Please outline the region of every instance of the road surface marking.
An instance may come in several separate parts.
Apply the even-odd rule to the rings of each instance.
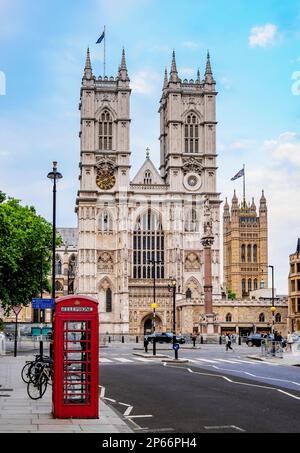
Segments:
[[[234,425],[222,425],[218,426],[204,426],[204,428],[208,430],[223,429],[234,429],[241,432],[246,432],[245,430]]]
[[[100,363],[112,363],[112,360],[105,358],[100,357],[99,359]]]
[[[255,361],[250,361],[239,359],[233,359],[237,362],[241,363],[256,364],[254,365],[258,364],[260,364],[263,362]]]
[[[234,364],[237,364],[240,363],[233,360],[221,359],[220,359],[215,359],[222,362]]]
[[[152,360],[151,359],[143,358],[136,358],[135,356],[134,360],[145,362],[152,362]]]
[[[133,408],[133,406],[129,406],[126,410],[123,415],[128,417],[129,415],[130,417],[130,414]],[[121,404],[123,403],[118,403]]]
[[[200,361],[202,361],[210,363],[218,363],[214,360],[210,360],[201,358],[200,360],[200,358],[195,360]]]
[[[270,387],[270,386],[254,384],[241,382],[239,381],[235,381],[226,376],[200,372],[194,371],[189,368],[183,367],[180,369],[185,369],[189,372],[194,374],[198,374],[203,376],[216,377],[221,378],[225,380],[230,383],[240,385],[265,389],[270,390],[274,390],[284,394],[295,399],[300,400],[300,397],[299,397],[288,392],[282,390],[275,387]],[[175,365],[175,367],[171,365],[167,364],[168,367],[172,367],[177,368]]]
[[[114,358],[114,360],[116,360],[122,363],[130,363],[128,362],[132,363],[134,361],[132,360],[131,360],[123,358]]]
[[[154,416],[152,415],[130,415],[132,416],[128,415],[127,417],[128,419],[139,418],[149,418]]]

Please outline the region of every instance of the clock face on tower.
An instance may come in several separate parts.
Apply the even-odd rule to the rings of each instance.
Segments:
[[[98,187],[102,190],[109,190],[113,188],[116,182],[116,179],[114,175],[111,171],[103,170],[99,170],[96,179],[96,183]]]
[[[190,191],[196,191],[200,189],[202,185],[202,182],[201,177],[199,174],[195,173],[187,173],[189,174],[185,175],[184,180],[183,182],[186,189]]]

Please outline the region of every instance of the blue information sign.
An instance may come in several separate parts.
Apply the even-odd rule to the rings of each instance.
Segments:
[[[55,307],[55,301],[54,299],[50,299],[34,298],[36,299],[32,299],[32,308],[35,309],[54,309]]]
[[[176,344],[173,344],[173,349],[176,350],[174,351],[179,350],[180,346],[178,343],[174,343]]]

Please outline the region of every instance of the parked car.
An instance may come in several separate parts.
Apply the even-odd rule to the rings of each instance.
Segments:
[[[246,337],[246,344],[250,347],[257,346],[255,347],[260,347],[262,343],[262,341],[271,340],[273,339],[273,335],[269,334],[260,334],[256,333],[258,334],[252,334]]]
[[[145,337],[149,342],[153,343],[155,337],[155,341],[158,343],[172,343],[173,339],[173,333],[169,332],[156,332],[153,334],[148,335]],[[185,338],[184,337],[180,335],[176,335],[176,342],[182,344],[186,343],[185,342]]]

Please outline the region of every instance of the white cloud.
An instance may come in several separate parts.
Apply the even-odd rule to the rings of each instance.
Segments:
[[[230,80],[226,77],[222,77],[220,80],[221,85],[227,90],[230,90],[231,89],[231,85]]]
[[[266,140],[264,143],[264,148],[272,154],[272,158],[277,162],[291,164],[297,167],[300,167],[300,136],[293,132],[286,132],[281,134],[280,134],[278,138],[271,140]]]
[[[200,44],[196,42],[192,41],[185,41],[182,43],[182,47],[188,48],[191,49],[195,49],[200,47]]]
[[[249,37],[249,43],[250,47],[266,47],[269,45],[273,44],[277,35],[278,29],[276,25],[272,24],[267,24],[263,26],[256,26],[251,29],[251,33]]]
[[[157,87],[159,82],[163,83],[162,75],[152,71],[143,70],[138,72],[132,76],[131,87],[134,92],[141,94],[148,95],[153,93]]]

